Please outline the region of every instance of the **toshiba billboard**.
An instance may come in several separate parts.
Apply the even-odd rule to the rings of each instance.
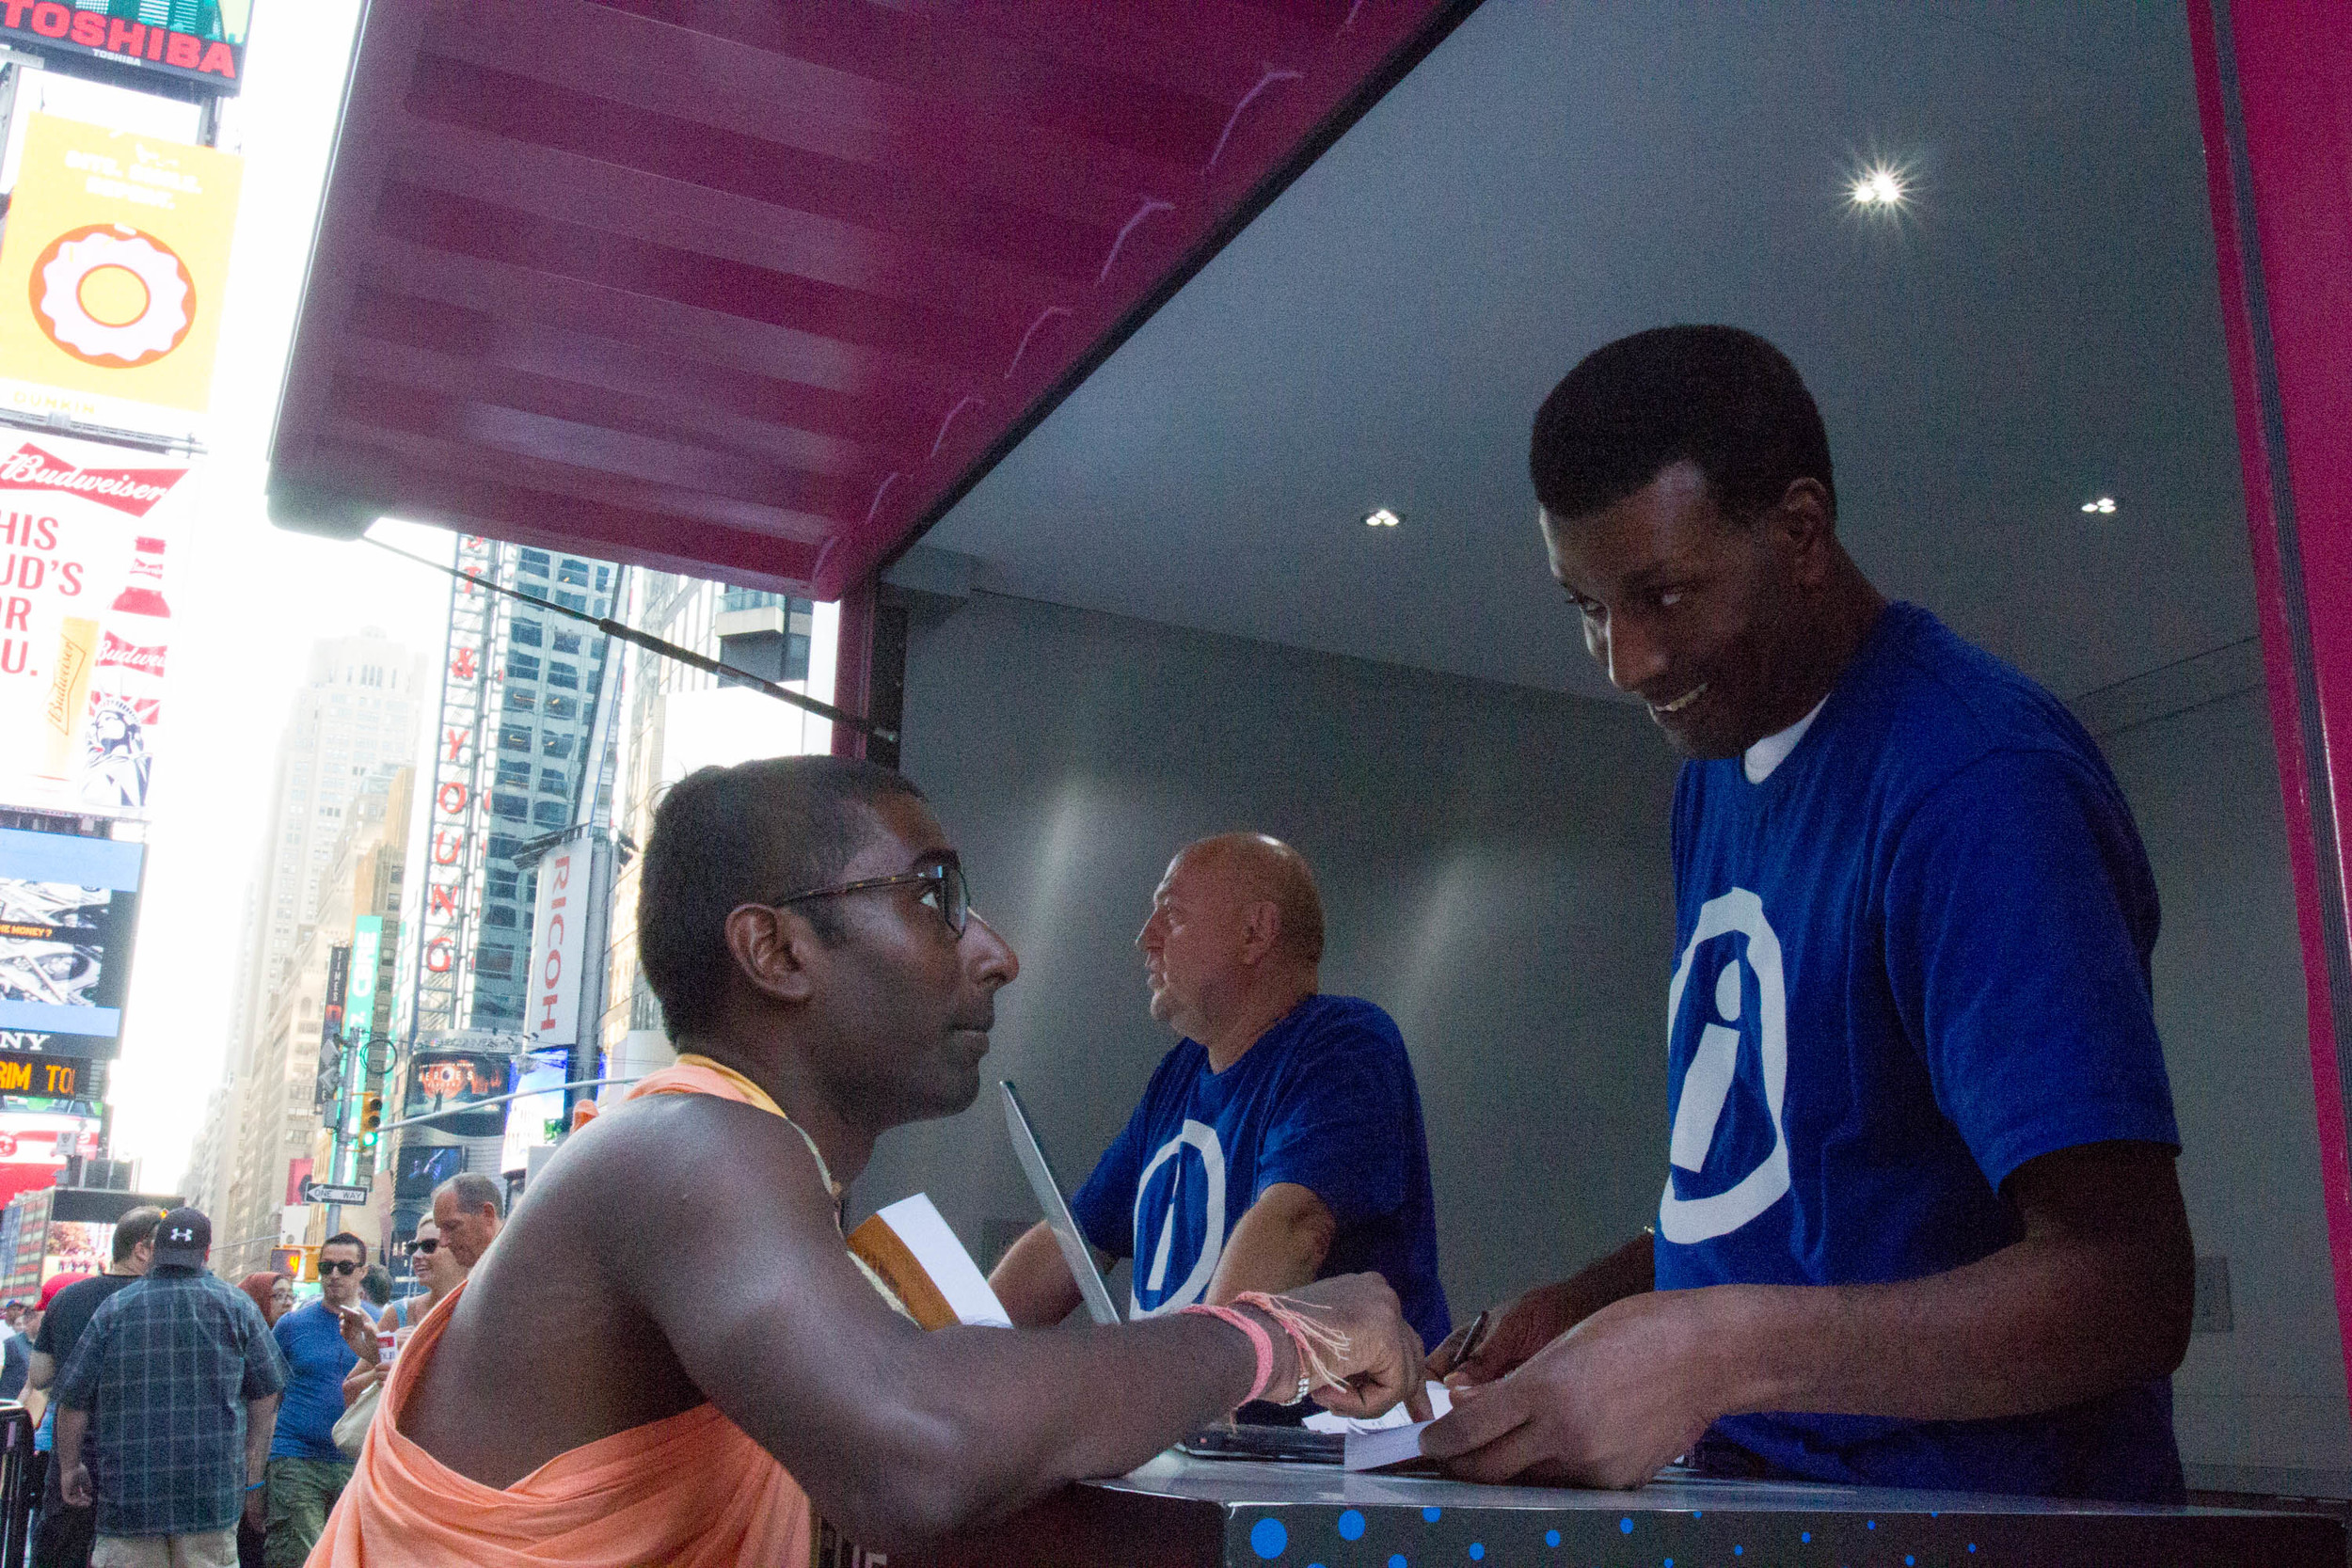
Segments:
[[[0,0],[0,43],[40,56],[49,69],[145,91],[190,99],[233,95],[241,89],[252,0]]]

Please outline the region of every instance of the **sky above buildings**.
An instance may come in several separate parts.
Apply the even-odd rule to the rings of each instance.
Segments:
[[[360,545],[312,540],[271,528],[263,502],[267,447],[358,13],[358,0],[285,0],[257,8],[234,141],[247,161],[196,523],[175,540],[165,589],[174,618],[168,749],[158,765],[146,891],[113,1096],[117,1153],[141,1159],[144,1185],[161,1191],[178,1180],[225,1061],[244,905],[266,826],[274,753],[313,640],[373,625],[428,656],[438,653],[448,579]],[[51,112],[122,124],[123,97],[53,84],[43,105]],[[388,523],[376,532],[421,554],[446,553],[445,533]],[[170,135],[161,120],[135,128]]]

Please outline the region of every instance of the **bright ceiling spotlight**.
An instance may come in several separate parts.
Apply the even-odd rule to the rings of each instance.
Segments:
[[[2084,514],[2113,515],[2117,510],[2117,502],[2110,497],[2102,496],[2090,501],[2084,503],[2081,509]]]
[[[1375,528],[1395,528],[1401,521],[1401,516],[1391,509],[1379,508],[1366,515],[1363,519],[1365,525]]]
[[[1906,197],[1906,187],[1898,171],[1887,166],[1880,165],[1864,171],[1853,182],[1850,191],[1851,199],[1857,206],[1890,210],[1902,206]]]

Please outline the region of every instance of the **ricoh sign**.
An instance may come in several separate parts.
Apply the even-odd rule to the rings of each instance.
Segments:
[[[548,850],[540,861],[530,964],[527,1023],[533,1039],[542,1047],[570,1046],[579,1042],[581,970],[585,955],[586,911],[583,899],[590,886],[595,843],[584,835]]]

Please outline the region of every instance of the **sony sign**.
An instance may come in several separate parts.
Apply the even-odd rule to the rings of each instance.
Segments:
[[[526,1023],[537,1048],[578,1044],[586,913],[582,902],[591,883],[593,842],[583,835],[548,850],[540,861],[529,973],[531,986]]]

